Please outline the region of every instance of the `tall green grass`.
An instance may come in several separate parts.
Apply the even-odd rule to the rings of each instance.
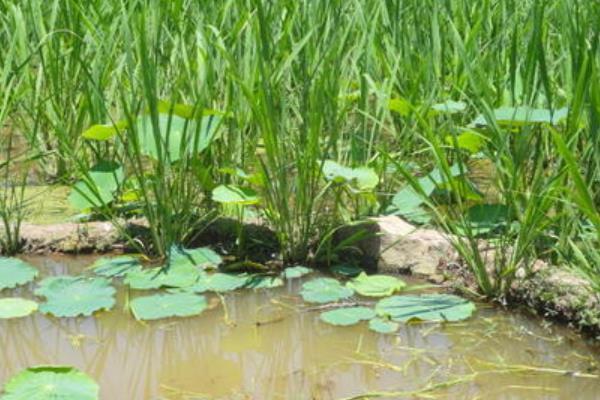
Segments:
[[[585,270],[587,278],[598,279],[586,255],[597,239],[600,90],[598,86],[598,4],[582,0],[470,1],[466,0],[350,1],[179,0],[89,1],[29,0],[21,2],[0,2],[0,51],[11,56],[0,58],[4,81],[20,82],[4,113],[10,128],[28,141],[32,154],[46,154],[36,165],[46,179],[71,183],[87,174],[88,169],[106,158],[120,162],[129,178],[123,190],[136,192],[139,208],[149,223],[152,240],[144,248],[163,256],[173,243],[189,242],[215,211],[209,192],[220,183],[250,186],[261,196],[257,212],[277,232],[283,260],[302,260],[313,257],[321,239],[329,237],[342,222],[388,211],[393,195],[408,184],[420,193],[435,222],[452,234],[457,248],[474,273],[483,292],[491,296],[507,291],[518,269],[526,270],[537,257]],[[160,110],[159,100],[222,114],[218,139],[208,149],[176,163],[162,157],[150,163],[139,148],[136,118],[147,115],[157,144],[164,139],[158,119],[176,110]],[[348,167],[371,167],[380,177],[376,196],[355,196],[339,190],[322,174],[324,160],[333,160]],[[566,123],[507,126],[494,118],[494,110],[503,107],[570,108]],[[508,210],[505,224],[482,235],[468,214],[475,204],[500,204]],[[486,138],[475,155],[465,151],[459,143],[460,133],[479,114],[488,126],[478,132]],[[93,124],[117,125],[120,120],[128,123],[115,140],[91,142],[80,135]],[[443,182],[433,196],[419,190],[418,179],[435,169]],[[465,102],[466,110],[454,114],[432,113],[432,105],[450,100]],[[497,250],[491,267],[480,250],[482,236]],[[491,166],[482,183],[467,178],[475,175],[480,159]],[[122,216],[115,204],[106,204],[102,211],[117,223]],[[487,194],[476,199],[469,189]],[[453,168],[459,168],[463,178],[457,179]]]

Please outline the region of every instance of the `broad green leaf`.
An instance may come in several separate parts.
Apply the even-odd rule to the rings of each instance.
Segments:
[[[243,288],[248,284],[249,276],[245,274],[214,273],[208,273],[202,272],[196,282],[191,286],[183,288],[184,292],[202,293],[210,291],[220,293],[232,291]]]
[[[552,111],[548,109],[536,109],[524,106],[518,107],[502,107],[494,110],[493,116],[499,125],[512,126],[522,126],[532,124],[540,124],[544,123],[554,125],[558,125],[568,117],[568,108],[563,108]],[[475,118],[475,120],[471,122],[470,126],[488,126],[488,123],[483,113]]]
[[[78,182],[74,185],[68,198],[71,205],[78,210],[83,210],[100,207],[113,201],[114,199],[114,193],[124,181],[124,174],[122,166],[114,162],[104,161],[96,165],[88,172],[88,176]]]
[[[202,313],[208,306],[205,296],[197,295],[190,293],[172,293],[170,294],[160,294],[135,298],[130,303],[130,307],[134,316],[138,320],[153,320],[171,317],[186,317],[198,315]]]
[[[410,102],[405,99],[401,98],[394,98],[389,100],[388,105],[389,110],[393,111],[397,113],[403,117],[409,116],[412,110],[412,106]]]
[[[468,130],[463,132],[456,137],[456,144],[454,137],[450,135],[446,137],[446,142],[451,146],[456,146],[461,149],[465,150],[472,154],[479,152],[484,145],[487,138],[483,135],[477,132]]]
[[[202,247],[194,249],[186,249],[179,246],[171,246],[168,264],[170,266],[192,266],[205,268],[208,267],[216,267],[222,263],[222,258],[213,250],[207,247]]]
[[[184,288],[193,286],[200,276],[200,271],[198,267],[187,264],[172,264],[170,268],[157,267],[139,270],[132,270],[125,275],[124,283],[128,285],[133,289],[141,290],[158,289],[162,287],[177,288]]]
[[[426,294],[418,296],[409,295],[401,296],[394,296],[383,299],[378,302],[375,309],[379,316],[392,318],[391,320],[399,322],[406,322],[412,320],[439,321],[459,321],[469,318],[475,310],[475,306],[472,302],[454,295],[442,294]]]
[[[117,125],[107,124],[100,124],[92,126],[82,133],[82,137],[89,140],[102,141],[106,141],[112,138],[118,134],[119,130],[124,130],[128,127],[127,121],[120,121],[115,124]]]
[[[177,103],[172,103],[167,101],[159,100],[157,109],[159,113],[167,115],[171,113],[180,117],[188,119],[191,119],[196,117],[202,115],[202,111],[192,105]]]
[[[95,400],[99,399],[99,386],[88,376],[72,367],[64,366],[37,366],[25,370],[16,375],[5,385],[2,400]]]
[[[38,274],[37,269],[25,262],[17,258],[0,257],[0,290],[15,288],[16,286],[25,284],[33,281]]]
[[[295,266],[293,267],[289,267],[284,269],[283,274],[284,278],[288,279],[292,279],[299,278],[308,274],[312,273],[313,271],[312,269],[302,266]]]
[[[56,276],[43,279],[34,292],[37,296],[45,297],[47,301],[39,306],[39,310],[44,313],[49,313],[57,317],[67,317],[88,316],[97,311],[104,310],[109,310],[115,305],[115,289],[110,285],[110,281],[106,278],[96,277],[92,278],[71,276]]]
[[[345,263],[346,264],[336,264],[330,267],[330,271],[334,274],[339,275],[343,277],[354,277],[365,271],[363,269],[353,264],[349,264]]]
[[[317,278],[303,284],[300,294],[306,302],[317,303],[324,303],[333,302],[345,299],[353,295],[353,290],[343,286],[338,280],[331,278]]]
[[[324,161],[322,169],[325,179],[339,183],[347,183],[355,186],[358,190],[365,191],[371,190],[375,188],[379,182],[379,178],[373,169],[366,167],[351,168],[343,166],[331,160]]]
[[[480,204],[470,207],[467,211],[466,219],[475,234],[481,234],[489,232],[499,227],[507,225],[510,221],[508,220],[509,216],[509,209],[506,205],[500,204]]]
[[[117,256],[119,257],[108,258],[102,257],[95,261],[90,268],[92,269],[95,274],[110,278],[116,277],[114,278],[122,277],[133,270],[141,270],[141,264],[137,258],[129,256]]]
[[[216,116],[205,116],[199,121],[186,119],[176,115],[168,115],[160,114],[158,117],[158,132],[154,132],[151,116],[145,116],[138,118],[136,125],[136,129],[142,154],[146,155],[156,160],[162,159],[172,162],[177,162],[185,155],[198,154],[207,149],[215,138],[220,118]]]
[[[200,283],[203,279],[205,281],[209,291],[220,292],[220,293],[224,292],[233,291],[242,288],[247,284],[248,280],[248,276],[245,274],[236,274],[216,273],[211,274],[207,274],[199,280]]]
[[[441,103],[435,104],[431,107],[435,112],[440,113],[453,114],[462,112],[466,110],[467,104],[463,102],[458,102],[451,100]]]
[[[359,294],[364,296],[373,297],[383,297],[392,295],[394,292],[402,290],[406,285],[403,281],[395,277],[383,275],[368,275],[364,272],[355,278],[347,283],[347,286]]]
[[[280,287],[284,285],[283,279],[279,277],[268,276],[262,275],[252,276],[248,277],[244,286],[245,288],[254,289],[270,289]]]
[[[350,326],[364,320],[369,320],[375,316],[375,312],[372,308],[360,307],[352,307],[340,308],[324,312],[320,314],[320,319],[328,324],[340,326]]]
[[[387,334],[396,332],[399,328],[399,323],[395,322],[385,319],[379,317],[375,317],[369,321],[369,329],[373,331],[378,333]]]
[[[240,187],[232,185],[221,185],[212,190],[212,196],[213,201],[225,204],[242,205],[250,205],[259,203],[259,198],[256,192],[249,188]]]
[[[416,192],[414,188],[410,186],[406,186],[393,196],[391,204],[392,204],[392,210],[397,211],[397,213],[401,215],[412,214],[418,211],[418,210],[422,210],[421,206],[424,202],[422,195]]]
[[[5,319],[26,317],[34,312],[38,309],[38,304],[34,301],[29,300],[21,298],[0,298],[0,319]]]

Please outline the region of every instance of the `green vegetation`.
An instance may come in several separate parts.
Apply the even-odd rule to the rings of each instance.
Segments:
[[[229,216],[238,222],[235,258],[240,262],[252,262],[251,245],[263,238],[248,237],[240,225],[247,221],[265,222],[277,236],[278,248],[274,256],[284,263],[331,264],[361,236],[335,247],[332,240],[339,227],[385,213],[397,214],[417,224],[431,224],[451,233],[455,246],[485,295],[493,297],[505,295],[520,269],[527,275],[536,259],[570,266],[600,288],[599,259],[600,86],[597,23],[600,13],[597,2],[583,0],[476,2],[466,0],[389,2],[224,0],[203,2],[180,0],[88,1],[32,0],[24,2],[0,2],[0,134],[2,141],[0,216],[4,225],[0,241],[4,253],[14,253],[20,245],[19,230],[27,209],[23,187],[31,176],[40,184],[59,183],[71,186],[69,203],[87,219],[110,219],[140,252],[166,262],[165,267],[128,274],[133,286],[149,286],[141,282],[156,273],[169,283],[179,271],[170,261],[179,247],[193,245],[216,217]],[[145,220],[148,234],[137,237],[127,226],[130,219]],[[492,265],[481,252],[482,238],[493,248]]]
[[[47,399],[60,399],[97,400],[99,397],[99,387],[90,377],[74,368],[66,366],[39,366],[26,369],[15,376],[5,385],[2,400]]]

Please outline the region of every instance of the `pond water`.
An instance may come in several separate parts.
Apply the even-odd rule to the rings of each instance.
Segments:
[[[600,350],[568,330],[549,326],[541,320],[479,304],[475,316],[466,322],[447,324],[407,324],[396,335],[381,335],[369,331],[364,323],[350,327],[334,327],[319,321],[319,311],[307,307],[297,295],[302,279],[289,282],[285,288],[258,291],[246,290],[223,296],[223,304],[216,295],[212,300],[214,307],[197,317],[144,323],[137,322],[126,309],[127,298],[138,294],[120,289],[116,308],[92,318],[60,319],[38,314],[27,318],[0,322],[0,385],[24,368],[41,364],[63,364],[75,366],[93,377],[101,386],[101,399],[331,399],[388,397],[394,399],[430,398],[459,399],[597,399],[600,392]],[[47,275],[78,273],[94,259],[89,257],[27,257],[29,261]],[[30,296],[31,290],[19,289],[7,293]]]

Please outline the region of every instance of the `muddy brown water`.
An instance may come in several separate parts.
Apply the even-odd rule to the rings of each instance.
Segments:
[[[402,325],[397,335],[381,335],[370,332],[364,324],[351,327],[333,327],[319,321],[317,311],[298,310],[290,307],[306,307],[297,294],[302,280],[295,280],[280,289],[264,291],[241,291],[224,296],[224,303],[194,318],[165,320],[145,324],[137,322],[125,309],[127,294],[121,287],[116,308],[89,318],[59,319],[39,314],[19,320],[0,321],[0,385],[24,368],[41,364],[62,364],[75,366],[93,377],[101,386],[101,399],[340,399],[362,396],[386,395],[393,399],[433,398],[440,399],[596,399],[600,397],[600,370],[600,353],[597,347],[564,328],[551,326],[540,319],[513,312],[509,313],[481,303],[472,319],[463,323]],[[47,275],[78,273],[94,259],[89,257],[53,257],[27,257]],[[1,294],[31,296],[30,287]]]

